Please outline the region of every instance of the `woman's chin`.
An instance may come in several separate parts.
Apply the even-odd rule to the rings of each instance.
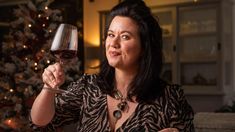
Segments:
[[[116,67],[118,66],[118,62],[111,62],[113,61],[109,62],[109,65],[115,68]]]

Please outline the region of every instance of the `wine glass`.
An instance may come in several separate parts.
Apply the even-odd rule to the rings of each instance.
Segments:
[[[60,24],[53,39],[52,44],[50,50],[51,54],[55,57],[56,57],[57,61],[63,66],[71,61],[77,57],[77,45],[78,47],[77,29],[75,26],[68,24]],[[68,92],[67,90],[59,89],[59,87],[55,88],[46,88],[56,93],[61,93]]]

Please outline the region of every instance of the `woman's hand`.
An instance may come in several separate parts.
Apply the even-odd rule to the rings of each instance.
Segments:
[[[47,86],[52,88],[56,88],[60,86],[64,83],[65,79],[65,77],[64,72],[62,66],[58,63],[54,63],[56,64],[53,64],[44,69],[44,71],[42,75],[42,79],[45,85],[47,85]]]
[[[159,131],[160,132],[179,132],[178,129],[174,128],[166,128]]]

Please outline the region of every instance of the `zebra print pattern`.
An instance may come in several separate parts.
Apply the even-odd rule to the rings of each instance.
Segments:
[[[84,75],[81,79],[76,82],[72,83],[67,89],[73,93],[71,94],[63,94],[56,97],[56,114],[54,118],[51,123],[44,127],[39,127],[31,123],[32,128],[36,131],[36,130],[43,131],[56,131],[56,129],[61,127],[64,125],[72,123],[77,123],[77,131],[80,132],[112,132],[109,122],[108,117],[107,99],[107,95],[102,93],[102,92],[97,84],[97,75]],[[183,90],[177,85],[170,85],[168,84],[165,89],[163,96],[156,100],[154,104],[139,103],[135,111],[122,125],[116,132],[155,132],[164,128],[172,127],[176,128],[181,132],[194,132],[193,119],[194,114],[192,108],[187,102],[184,95]]]

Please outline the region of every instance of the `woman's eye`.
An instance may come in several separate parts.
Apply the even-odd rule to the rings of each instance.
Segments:
[[[130,38],[130,37],[126,35],[122,35],[122,39],[129,40]]]
[[[110,37],[114,37],[114,35],[110,33],[109,32],[107,36]]]

